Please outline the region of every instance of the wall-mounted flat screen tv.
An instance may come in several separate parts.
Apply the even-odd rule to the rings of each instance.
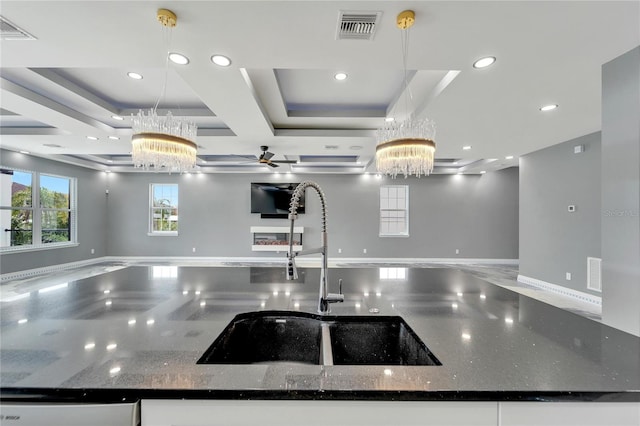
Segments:
[[[262,218],[287,218],[288,216],[291,198],[294,191],[299,183],[251,183],[251,213],[260,213]],[[297,213],[305,213],[305,200],[304,193],[300,200],[299,207]]]

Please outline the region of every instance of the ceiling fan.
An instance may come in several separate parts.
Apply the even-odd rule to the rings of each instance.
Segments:
[[[269,147],[267,146],[260,146],[261,151],[262,149],[262,154],[259,156],[258,161],[261,164],[265,164],[271,167],[279,167],[277,163],[297,163],[297,160],[270,160],[275,154],[268,151]]]

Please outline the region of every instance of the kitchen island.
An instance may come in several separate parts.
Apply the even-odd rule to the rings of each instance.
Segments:
[[[18,294],[1,304],[1,381],[3,402],[36,401],[112,402],[177,399],[208,400],[319,400],[491,402],[535,401],[620,403],[640,419],[640,338],[486,282],[460,270],[448,268],[330,268],[329,285],[335,292],[338,280],[342,279],[345,303],[332,305],[332,315],[400,315],[443,365],[424,366],[344,365],[314,365],[295,363],[271,363],[243,365],[195,364],[237,313],[267,310],[316,312],[319,272],[318,268],[299,268],[299,280],[286,282],[283,267],[212,267],[152,265],[122,267],[111,272]]]

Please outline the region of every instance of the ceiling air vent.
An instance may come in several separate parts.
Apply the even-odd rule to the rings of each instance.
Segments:
[[[373,40],[376,28],[382,12],[351,12],[341,11],[339,17],[337,32],[337,40],[350,40]]]
[[[0,40],[35,40],[36,38],[32,35],[23,30],[9,21],[5,17],[0,16]]]

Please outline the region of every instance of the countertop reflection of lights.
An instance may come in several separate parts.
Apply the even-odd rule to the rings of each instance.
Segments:
[[[300,309],[300,304],[299,302],[295,302],[294,304],[294,308],[298,309],[299,307]]]
[[[111,343],[106,346],[106,349],[110,351],[115,349],[117,348],[117,344],[115,343]]]
[[[456,303],[452,303],[452,305],[451,305],[453,309],[457,309],[458,308],[458,304]]]
[[[44,293],[53,291],[66,288],[68,287],[68,283],[62,283],[64,284],[60,284],[52,286],[51,286],[38,290],[38,293]]]
[[[260,307],[263,308],[267,305],[266,304],[263,300],[263,302],[261,302]]]
[[[286,296],[290,296],[291,292],[290,294],[290,291],[286,291],[285,294]]]
[[[128,71],[127,76],[135,80],[139,80],[143,79],[143,76],[141,74],[134,72],[129,72]]]
[[[200,304],[201,307],[205,307],[206,305],[206,301],[201,301]]]
[[[84,347],[85,350],[90,350],[95,348],[96,344],[93,342],[89,342],[91,343],[87,343]]]
[[[120,372],[121,371],[121,367],[114,367],[109,370],[110,375],[111,374],[116,374]]]
[[[197,290],[196,292],[195,290],[195,295],[200,295],[201,293],[201,291]]]
[[[544,112],[554,110],[559,107],[558,106],[557,104],[549,104],[551,105],[547,105],[540,107],[540,111]]]
[[[505,156],[506,161],[507,160],[510,160],[514,158],[512,155],[508,155],[510,156]]]
[[[185,290],[181,293],[184,295],[188,295],[189,292],[186,290]]]
[[[457,292],[457,296],[462,297],[463,295],[463,293],[461,292]]]
[[[355,303],[355,308],[360,308],[361,306],[361,304],[359,303]]]
[[[110,306],[112,305],[112,301],[111,300],[107,300],[105,303],[106,306]]]
[[[136,319],[131,319],[128,321],[128,325],[132,325],[136,324],[137,320],[136,322]]]
[[[146,323],[148,325],[153,325],[155,322],[155,320],[153,319],[148,319]]]
[[[104,290],[103,293],[106,294],[110,294],[110,290],[106,289],[108,290]]]
[[[461,149],[465,150],[469,150],[473,147],[469,146],[463,146],[463,148]]]
[[[485,298],[486,300],[486,295],[484,294],[480,294],[480,298],[484,300]]]
[[[385,122],[391,122],[395,121],[395,118],[393,117],[386,117],[385,120]]]
[[[279,292],[277,291],[273,291],[273,296],[278,296]]]
[[[480,171],[480,174],[485,174],[488,172],[484,171]]]
[[[514,320],[512,318],[508,317],[506,318],[505,319],[505,323],[509,324],[513,324]]]
[[[368,297],[369,295],[369,293],[367,292],[365,292],[363,293],[364,297]]]
[[[87,136],[86,138],[89,140],[95,141],[99,140],[99,138],[94,136]]]
[[[393,371],[390,369],[384,369],[384,375],[387,376],[391,376],[393,375]]]
[[[24,324],[28,322],[28,319],[24,318],[19,320],[18,319],[18,324]]]
[[[471,335],[467,333],[464,333],[461,335],[462,339],[466,340],[470,340],[471,339]]]

